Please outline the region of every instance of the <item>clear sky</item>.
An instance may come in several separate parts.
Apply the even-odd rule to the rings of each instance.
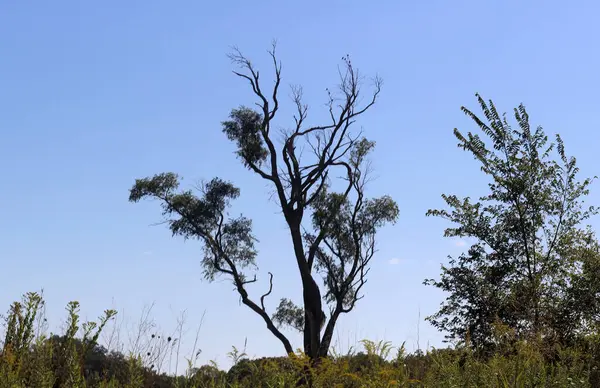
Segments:
[[[83,315],[93,319],[106,308],[116,307],[130,320],[138,318],[144,305],[155,302],[153,316],[164,329],[174,328],[177,315],[186,308],[191,338],[203,312],[207,313],[200,334],[201,360],[215,359],[225,367],[231,344],[240,347],[248,337],[248,353],[258,356],[283,354],[283,349],[258,316],[239,304],[230,282],[202,282],[199,243],[173,239],[164,226],[151,226],[162,219],[157,203],[131,204],[126,200],[134,179],[165,171],[179,172],[189,185],[202,178],[217,176],[234,181],[243,190],[234,210],[254,219],[256,233],[260,240],[260,274],[275,273],[275,291],[271,309],[283,295],[299,300],[298,281],[285,227],[263,181],[243,169],[219,126],[233,107],[254,102],[246,84],[234,76],[226,55],[231,45],[237,45],[259,66],[266,81],[269,75],[267,50],[273,37],[279,41],[278,53],[283,63],[284,86],[301,83],[316,118],[326,101],[325,88],[335,86],[340,57],[348,53],[365,74],[380,74],[385,83],[380,102],[360,122],[367,136],[379,142],[373,159],[378,178],[370,187],[370,195],[390,194],[398,201],[401,211],[399,222],[381,232],[366,295],[353,314],[342,317],[338,332],[340,347],[364,338],[389,340],[414,350],[419,333],[421,347],[440,344],[442,335],[418,319],[434,312],[444,295],[421,284],[424,278],[439,276],[439,263],[465,249],[461,242],[442,238],[444,221],[424,217],[427,209],[442,206],[441,192],[475,196],[486,188],[476,163],[457,147],[451,129],[475,129],[459,110],[460,105],[477,108],[474,92],[493,99],[501,110],[508,111],[521,102],[526,104],[533,124],[542,124],[549,133],[562,133],[569,153],[577,155],[584,176],[600,174],[597,152],[600,136],[594,116],[599,107],[599,5],[594,1],[309,1],[299,2],[267,1],[51,1],[0,1],[0,305],[4,309],[24,292],[45,288],[49,318],[55,329],[65,317],[64,306],[72,298],[81,301]],[[600,186],[592,187],[591,202],[600,203]],[[279,125],[289,125],[291,116],[280,116]],[[261,294],[266,284],[251,288],[253,295]],[[290,334],[296,348],[301,346],[298,336]]]

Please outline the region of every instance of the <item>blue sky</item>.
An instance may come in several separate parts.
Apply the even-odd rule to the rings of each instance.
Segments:
[[[600,58],[597,48],[600,29],[596,19],[600,8],[594,1],[513,1],[336,1],[274,2],[131,1],[0,2],[0,173],[3,185],[0,204],[0,305],[4,309],[24,292],[45,288],[50,322],[56,327],[64,317],[64,305],[74,298],[81,302],[83,315],[91,319],[110,306],[125,311],[126,318],[138,318],[144,305],[155,302],[154,318],[165,329],[174,328],[177,314],[186,308],[191,332],[206,310],[199,342],[203,360],[214,359],[226,366],[225,353],[248,338],[248,354],[260,356],[281,354],[284,350],[256,315],[241,305],[227,280],[211,284],[202,281],[199,244],[171,238],[164,226],[151,226],[162,219],[156,203],[129,204],[126,197],[134,179],[164,171],[179,172],[189,185],[200,179],[218,176],[234,181],[243,191],[233,210],[253,218],[260,243],[259,268],[276,274],[272,308],[281,296],[299,298],[298,283],[285,227],[263,181],[243,169],[219,127],[232,108],[254,102],[247,86],[233,75],[226,55],[231,45],[238,45],[259,67],[265,80],[270,69],[266,50],[276,37],[285,85],[301,84],[316,119],[326,99],[324,89],[335,85],[340,58],[347,53],[364,74],[380,74],[385,83],[380,102],[360,122],[366,135],[378,142],[373,161],[378,178],[370,187],[370,195],[390,194],[398,201],[401,211],[399,223],[382,231],[365,297],[353,314],[343,317],[338,332],[341,347],[363,338],[385,339],[414,348],[419,330],[421,346],[440,344],[442,335],[417,318],[433,313],[444,295],[422,285],[422,279],[439,275],[439,263],[463,250],[458,241],[441,238],[445,222],[423,216],[428,208],[443,206],[440,194],[478,195],[486,186],[473,159],[456,148],[452,128],[474,129],[458,108],[463,105],[476,109],[475,91],[493,99],[501,110],[509,111],[521,101],[527,105],[532,122],[564,137],[568,152],[577,156],[584,176],[600,174],[597,153],[600,136],[594,117],[598,104]],[[600,189],[595,184],[590,201],[600,203]],[[284,107],[279,125],[289,125],[290,117]],[[250,289],[256,296],[267,285]],[[299,348],[298,336],[289,334]]]

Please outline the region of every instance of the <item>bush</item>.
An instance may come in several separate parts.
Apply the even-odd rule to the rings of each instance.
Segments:
[[[79,323],[78,302],[71,302],[67,308],[68,313],[67,328],[64,334],[45,336],[33,328],[43,304],[42,296],[30,292],[20,301],[12,305],[6,318],[6,331],[0,354],[0,388],[7,387],[13,388],[94,387],[108,388],[125,387],[227,388],[294,387],[311,386],[315,388],[324,387],[507,387],[600,387],[600,335],[582,337],[566,346],[545,339],[517,341],[505,334],[493,354],[478,354],[466,347],[435,349],[407,354],[401,345],[392,356],[393,347],[387,342],[362,341],[363,351],[344,355],[335,355],[316,363],[299,353],[284,357],[270,357],[251,360],[234,349],[230,354],[236,363],[227,372],[220,370],[215,363],[194,368],[191,362],[186,376],[175,376],[157,372],[152,366],[145,365],[141,354],[126,356],[98,345],[97,340],[107,321],[115,316],[115,311],[108,310],[96,322]]]

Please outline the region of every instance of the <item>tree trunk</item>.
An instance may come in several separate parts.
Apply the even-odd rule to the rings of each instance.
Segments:
[[[324,315],[322,309],[322,302],[320,290],[311,273],[304,250],[304,243],[300,229],[301,217],[292,217],[286,217],[289,225],[296,258],[301,277],[303,290],[303,299],[305,316],[304,333],[304,352],[309,358],[313,359],[318,357],[320,344],[320,331],[324,319]]]
[[[342,304],[338,303],[329,320],[326,327],[320,344],[318,357],[323,358],[328,356],[328,352],[332,339],[335,326],[343,308]]]
[[[313,359],[318,357],[320,345],[320,331],[324,318],[322,310],[322,305],[320,291],[313,277],[310,274],[303,279],[303,296],[305,315],[304,338],[304,349],[305,353],[309,358]]]

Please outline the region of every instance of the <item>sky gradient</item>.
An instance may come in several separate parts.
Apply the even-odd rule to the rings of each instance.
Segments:
[[[271,70],[267,51],[273,38],[278,40],[278,55],[283,63],[282,108],[277,124],[283,127],[292,125],[288,85],[301,84],[315,122],[324,114],[325,87],[335,87],[341,57],[348,54],[365,75],[379,74],[385,82],[379,103],[357,123],[378,144],[372,159],[377,178],[369,188],[369,196],[390,195],[400,204],[399,223],[382,230],[364,298],[353,313],[340,319],[337,345],[344,348],[362,338],[391,340],[396,346],[406,341],[408,349],[441,344],[442,335],[422,320],[440,304],[444,294],[421,284],[425,278],[438,277],[440,263],[465,249],[464,242],[442,238],[445,221],[425,217],[426,210],[443,206],[440,193],[475,196],[484,192],[486,182],[472,158],[457,148],[451,129],[474,130],[473,124],[459,111],[461,104],[477,110],[475,92],[494,100],[500,110],[509,112],[523,101],[534,125],[542,125],[550,135],[561,133],[568,153],[577,156],[583,177],[600,174],[597,152],[600,136],[593,114],[598,110],[600,7],[595,1],[479,1],[312,1],[298,2],[252,1],[126,1],[81,2],[64,0],[52,2],[0,1],[0,254],[0,308],[4,310],[23,293],[44,288],[53,330],[60,325],[67,302],[76,298],[81,303],[83,316],[92,319],[114,306],[130,321],[138,319],[144,305],[155,303],[152,316],[166,331],[174,328],[178,314],[187,308],[188,347],[203,313],[207,312],[200,333],[201,362],[212,359],[227,367],[226,352],[248,339],[247,351],[251,356],[282,355],[283,349],[258,316],[240,303],[228,280],[210,284],[201,280],[201,245],[172,238],[165,226],[152,226],[162,220],[157,203],[129,204],[128,191],[135,179],[168,170],[182,174],[186,185],[216,176],[233,181],[243,192],[232,211],[252,218],[259,241],[259,274],[275,273],[272,309],[283,295],[299,301],[299,283],[285,227],[264,181],[244,169],[219,126],[232,108],[255,102],[246,83],[234,76],[226,54],[234,44],[253,60],[267,85]],[[593,184],[589,202],[600,204],[600,186]],[[263,282],[249,290],[258,296],[267,285]],[[296,348],[301,346],[298,335],[290,334]]]

